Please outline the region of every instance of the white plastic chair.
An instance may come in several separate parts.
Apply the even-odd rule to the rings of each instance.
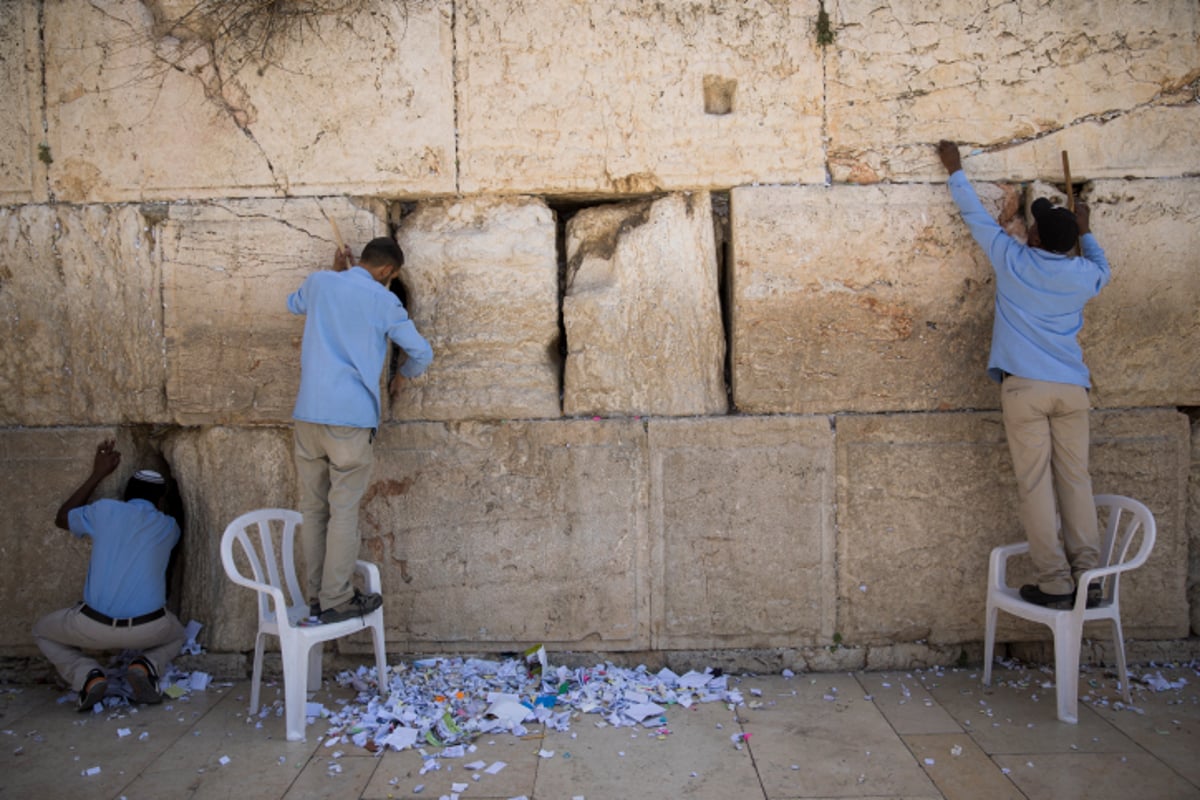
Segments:
[[[1119,581],[1121,573],[1140,567],[1147,559],[1156,539],[1156,524],[1151,512],[1138,500],[1116,495],[1096,495],[1097,511],[1108,509],[1108,518],[1101,533],[1099,566],[1081,574],[1076,590],[1074,607],[1066,610],[1055,610],[1027,602],[1019,597],[1019,589],[1008,586],[1006,580],[1007,559],[1029,551],[1028,542],[998,547],[992,550],[989,563],[983,683],[990,686],[997,617],[1000,610],[1050,627],[1054,637],[1057,708],[1058,720],[1073,724],[1078,722],[1077,707],[1080,652],[1084,622],[1106,619],[1111,621],[1121,689],[1126,703],[1132,703],[1120,620]],[[1098,607],[1086,608],[1087,586],[1093,581],[1101,581],[1103,598]],[[1131,558],[1130,551],[1139,531],[1141,535],[1140,545]]]
[[[323,643],[368,628],[372,631],[380,695],[386,695],[387,686],[385,648],[382,607],[362,617],[334,623],[300,626],[299,621],[309,616],[309,605],[297,579],[295,561],[296,528],[302,521],[301,513],[286,509],[260,509],[241,515],[227,526],[221,540],[221,556],[225,571],[232,581],[258,592],[258,621],[249,712],[256,713],[259,704],[265,636],[276,636],[280,642],[285,689],[286,729],[288,741],[302,741],[305,737],[307,692],[320,689]],[[378,566],[358,559],[355,571],[363,576],[366,592],[379,592],[381,585]],[[250,567],[250,576],[241,572],[235,559],[235,544]],[[280,558],[278,558],[272,528],[279,530]]]

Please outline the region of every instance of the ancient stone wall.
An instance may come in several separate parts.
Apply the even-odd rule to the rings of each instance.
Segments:
[[[989,549],[1021,538],[996,389],[985,374],[995,280],[952,203],[932,144],[944,136],[961,142],[965,168],[990,211],[1020,237],[1030,196],[1064,197],[1063,149],[1115,277],[1088,309],[1082,341],[1093,375],[1092,456],[1096,491],[1137,496],[1156,513],[1159,540],[1151,561],[1122,588],[1126,636],[1177,644],[1200,631],[1200,13],[1197,2],[1051,4],[843,0],[565,3],[554,0],[365,0],[356,11],[304,17],[264,47],[218,36],[192,0],[36,0],[0,4],[0,546],[0,656],[33,656],[32,621],[81,593],[89,545],[53,528],[54,509],[85,478],[96,441],[115,436],[126,460],[100,493],[113,496],[136,465],[166,459],[180,483],[187,523],[173,605],[206,626],[201,641],[212,654],[252,648],[253,597],[227,580],[217,554],[224,525],[245,510],[295,504],[289,420],[297,384],[302,321],[284,303],[309,272],[329,266],[336,227],[353,248],[391,232],[406,250],[405,305],[436,351],[433,367],[389,396],[361,521],[365,554],[382,568],[390,651],[511,651],[530,644],[594,653],[750,654],[769,666],[901,666],[978,652]],[[1005,623],[1009,642],[1046,638],[1030,626]]]

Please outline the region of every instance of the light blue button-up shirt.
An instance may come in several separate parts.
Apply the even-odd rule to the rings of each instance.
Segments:
[[[73,509],[68,514],[69,529],[77,536],[90,536],[93,540],[88,574],[84,590],[84,601],[95,610],[114,618],[141,616],[163,607],[166,599],[166,570],[171,552],[180,537],[180,530],[175,520],[161,512],[148,500],[136,499],[127,502],[110,499],[102,499],[91,504]]]
[[[1104,253],[1092,233],[1080,237],[1081,256],[1058,254],[1022,244],[1004,231],[983,206],[962,170],[951,174],[947,185],[970,231],[989,258],[996,276],[995,312],[988,372],[994,381],[1001,381],[1005,372],[1027,378],[1090,387],[1090,377],[1077,336],[1083,325],[1083,308],[1109,281],[1112,274]]]
[[[287,307],[294,314],[306,316],[301,355],[301,380],[293,415],[294,419],[315,423],[363,428],[377,428],[381,416],[380,375],[388,353],[388,340],[395,342],[408,356],[399,373],[412,379],[424,372],[433,359],[431,345],[420,335],[398,298],[362,267],[354,266],[343,272],[319,271],[311,274],[297,291],[288,296]]]

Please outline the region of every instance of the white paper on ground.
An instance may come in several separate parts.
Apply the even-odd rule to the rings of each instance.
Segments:
[[[397,727],[386,737],[383,743],[398,750],[402,750],[412,746],[416,743],[419,731],[415,728]]]
[[[660,716],[665,713],[665,708],[654,703],[646,702],[632,705],[626,709],[623,713],[627,716],[636,721],[641,722],[648,717],[655,716]]]

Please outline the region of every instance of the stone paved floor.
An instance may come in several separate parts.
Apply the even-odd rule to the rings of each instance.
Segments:
[[[574,718],[569,732],[535,731],[523,738],[506,735],[482,737],[467,759],[444,759],[442,769],[421,775],[422,757],[414,750],[373,755],[349,745],[324,746],[325,725],[314,723],[307,742],[285,742],[282,718],[247,718],[248,683],[217,685],[164,705],[83,715],[74,711],[72,699],[50,686],[0,686],[0,798],[371,798],[449,798],[456,783],[467,785],[461,800],[525,797],[530,800],[700,798],[739,800],[805,798],[1026,798],[1030,800],[1200,798],[1200,673],[1195,666],[1163,668],[1137,666],[1134,675],[1158,674],[1187,685],[1164,689],[1136,683],[1133,709],[1119,705],[1113,677],[1095,668],[1082,675],[1080,721],[1075,727],[1055,721],[1052,675],[1038,670],[998,669],[993,688],[981,687],[977,669],[737,677],[747,702],[734,710],[716,703],[669,709],[667,735],[644,729],[597,727],[594,714]],[[506,762],[496,775],[464,769],[470,761]],[[316,697],[327,705],[348,697],[347,691],[333,685]],[[730,739],[739,732],[749,737],[739,748]]]

